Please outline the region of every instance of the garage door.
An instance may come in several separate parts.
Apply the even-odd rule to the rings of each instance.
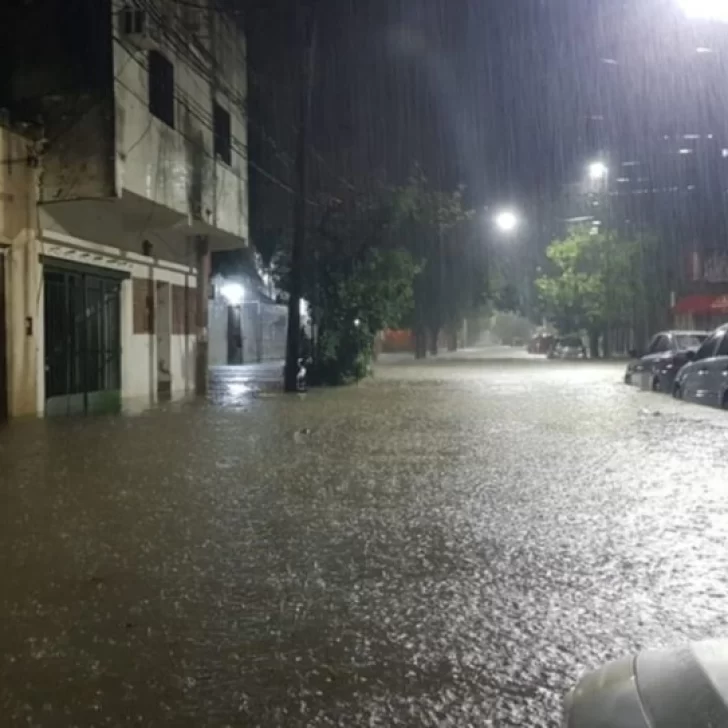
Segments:
[[[60,266],[55,264],[44,266],[45,369],[46,415],[118,411],[121,405],[121,367],[120,286],[124,276],[79,266]]]

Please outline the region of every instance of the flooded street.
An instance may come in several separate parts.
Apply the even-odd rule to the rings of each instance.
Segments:
[[[230,398],[217,390],[212,404],[174,404],[137,416],[20,422],[0,433],[0,726],[33,726],[557,726],[562,693],[587,669],[637,649],[725,635],[728,624],[728,507],[726,473],[728,422],[727,414],[622,385],[623,365],[471,358],[418,365],[406,360],[380,367],[374,380],[357,387],[291,396],[258,394],[238,381]]]

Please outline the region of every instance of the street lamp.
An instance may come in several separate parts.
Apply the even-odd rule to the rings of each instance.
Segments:
[[[594,182],[604,181],[607,178],[609,170],[605,163],[600,161],[594,161],[588,165],[588,171],[589,179]]]
[[[499,231],[506,234],[514,231],[519,225],[519,216],[512,210],[502,210],[495,215],[494,220],[496,226]]]
[[[220,291],[221,296],[227,301],[230,306],[239,306],[243,301],[245,292],[242,284],[233,281],[229,281],[222,284]]]
[[[710,20],[724,22],[728,22],[728,0],[677,0],[679,6],[688,18]]]

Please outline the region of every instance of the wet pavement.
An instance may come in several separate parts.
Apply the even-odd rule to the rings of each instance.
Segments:
[[[622,365],[470,357],[421,365],[403,361],[378,368],[376,379],[357,387],[288,397],[263,390],[216,396],[214,404],[177,403],[137,416],[18,423],[0,432],[0,726],[557,726],[561,694],[586,669],[639,648],[725,634],[728,626],[728,415],[621,385]]]

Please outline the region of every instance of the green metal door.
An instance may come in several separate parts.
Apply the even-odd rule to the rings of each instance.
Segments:
[[[62,267],[51,265],[44,268],[45,367],[46,414],[52,415],[119,411],[121,404],[121,366],[120,297],[121,277],[109,275],[79,266]]]

